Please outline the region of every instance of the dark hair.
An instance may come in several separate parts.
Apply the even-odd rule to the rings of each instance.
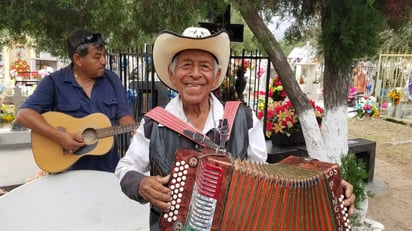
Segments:
[[[73,63],[73,56],[74,54],[78,54],[82,57],[87,55],[88,53],[88,47],[90,44],[96,47],[97,48],[101,48],[105,47],[105,43],[100,34],[96,33],[94,33],[84,30],[78,30],[68,37],[67,41],[68,53],[69,57]]]

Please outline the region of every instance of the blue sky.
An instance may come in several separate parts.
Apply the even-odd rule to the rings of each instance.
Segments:
[[[268,26],[269,28],[272,32],[277,40],[279,40],[283,39],[284,33],[286,29],[290,26],[290,19],[285,19],[281,21],[280,22],[278,17],[274,17]],[[276,23],[278,24],[277,29],[276,27]]]

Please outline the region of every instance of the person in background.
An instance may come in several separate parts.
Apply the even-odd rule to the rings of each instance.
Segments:
[[[100,34],[90,32],[83,30],[78,30],[68,37],[67,42],[68,50],[68,54],[71,61],[70,65],[46,76],[40,81],[36,89],[20,107],[17,113],[16,122],[26,127],[59,143],[64,150],[69,153],[74,153],[85,145],[82,139],[74,134],[70,134],[53,127],[42,117],[42,113],[50,111],[60,112],[76,118],[81,118],[94,113],[102,113],[108,117],[112,126],[117,125],[136,124],[134,120],[127,102],[125,91],[119,78],[116,74],[105,68],[106,64],[106,45]],[[103,171],[114,172],[116,166],[120,158],[116,143],[107,154],[99,156],[86,155],[81,158],[69,168],[69,170],[80,169],[99,170]]]
[[[205,28],[189,27],[181,35],[168,31],[164,31],[159,34],[154,43],[153,58],[155,69],[161,81],[168,87],[178,92],[177,96],[166,105],[165,109],[181,120],[204,134],[217,144],[220,144],[220,121],[224,113],[224,107],[221,103],[211,92],[219,87],[224,80],[230,57],[230,41],[227,32],[221,31],[213,35]],[[176,150],[182,148],[196,150],[196,143],[172,130],[165,124],[161,124],[150,118],[144,116],[125,155],[119,162],[115,172],[119,178],[122,191],[130,198],[142,203],[151,202],[150,221],[150,230],[159,230],[160,214],[171,209],[170,198],[170,191],[167,186]],[[266,162],[267,158],[266,144],[263,132],[263,126],[251,109],[241,104],[237,112],[226,150],[230,152],[234,158],[248,159],[260,162]],[[347,192],[352,196],[352,190],[350,185]],[[144,174],[150,170],[150,177]]]

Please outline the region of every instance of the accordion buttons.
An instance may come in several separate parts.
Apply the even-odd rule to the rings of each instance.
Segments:
[[[173,169],[172,178],[170,182],[169,187],[171,190],[171,195],[172,199],[170,203],[172,205],[168,213],[164,213],[163,217],[166,221],[170,223],[174,222],[174,226],[179,222],[177,216],[179,213],[180,205],[183,196],[182,192],[184,191],[185,180],[186,181],[189,167],[193,165],[195,168],[198,162],[197,159],[194,157],[185,162],[184,160],[175,162]]]

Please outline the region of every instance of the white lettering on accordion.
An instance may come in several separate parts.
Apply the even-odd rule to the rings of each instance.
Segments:
[[[329,189],[331,193],[332,198],[331,198],[334,214],[335,212],[336,219],[338,223],[338,229],[339,231],[343,231],[343,225],[341,222],[341,217],[342,215],[340,211],[340,207],[338,197],[339,196],[335,195],[335,189],[334,191],[335,185],[333,179],[333,177],[337,175],[338,173],[337,169],[336,168],[332,168],[326,175],[326,179],[328,180],[329,184]]]

